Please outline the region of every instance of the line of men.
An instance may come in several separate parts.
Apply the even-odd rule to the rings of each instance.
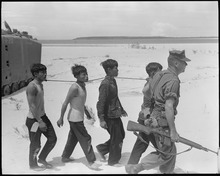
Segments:
[[[188,61],[191,61],[185,55],[185,51],[174,50],[169,51],[168,62],[168,69],[162,70],[163,66],[156,62],[149,63],[146,67],[146,71],[149,77],[143,89],[144,99],[138,119],[139,124],[147,125],[153,128],[160,127],[169,132],[171,138],[165,138],[159,135],[152,134],[148,135],[140,132],[139,134],[147,143],[142,142],[139,138],[137,138],[126,166],[125,171],[130,174],[136,174],[144,170],[148,170],[159,166],[160,173],[172,173],[174,169],[176,160],[176,149],[175,142],[179,142],[179,137],[175,125],[175,117],[177,113],[176,109],[179,101],[180,93],[180,82],[178,75],[184,72]],[[125,133],[121,117],[127,115],[118,97],[118,87],[115,79],[118,75],[118,61],[111,59],[107,59],[101,63],[106,75],[99,87],[99,95],[97,105],[97,112],[101,127],[109,133],[110,137],[106,142],[95,146],[100,156],[102,161],[107,161],[109,166],[122,166],[119,162],[121,158],[121,154]],[[26,126],[28,127],[30,143],[29,154],[29,165],[31,169],[38,171],[54,167],[46,161],[47,156],[55,146],[57,139],[53,126],[50,121],[45,112],[44,105],[44,91],[42,82],[46,81],[47,69],[45,65],[37,63],[32,66],[31,71],[34,78],[28,85],[26,91],[29,109],[26,121]],[[66,96],[64,103],[62,104],[60,117],[57,122],[58,128],[64,125],[64,116],[68,105],[70,105],[69,111],[67,117],[70,127],[67,141],[62,154],[62,163],[75,161],[71,156],[78,141],[87,159],[89,168],[95,170],[99,170],[100,164],[96,163],[96,158],[92,144],[91,137],[88,133],[84,125],[84,113],[89,118],[91,118],[90,114],[85,107],[87,93],[85,84],[88,80],[88,75],[87,70],[84,66],[75,64],[71,67],[72,73],[77,81],[71,85]],[[149,141],[153,144],[156,150],[146,156],[139,162],[142,155],[148,147]],[[41,147],[40,138],[42,134],[48,139],[40,153]],[[105,156],[109,153],[108,160]],[[38,163],[44,164],[40,167]],[[37,156],[40,151],[38,158],[37,160]]]

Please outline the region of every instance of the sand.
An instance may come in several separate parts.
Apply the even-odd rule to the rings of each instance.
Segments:
[[[100,62],[108,58],[112,58],[117,60],[119,64],[119,77],[136,78],[146,79],[145,66],[150,62],[155,61],[161,63],[166,70],[167,66],[167,58],[169,49],[185,49],[187,57],[192,60],[187,67],[185,72],[179,76],[181,81],[180,98],[180,102],[177,109],[178,113],[175,123],[179,134],[183,137],[198,143],[216,152],[219,146],[219,96],[218,51],[217,44],[197,44],[153,45],[149,44],[141,48],[132,48],[131,45],[118,45],[93,47],[89,46],[80,47],[62,46],[43,46],[42,53],[42,63],[48,67],[48,80],[58,80],[75,81],[75,78],[71,75],[70,66],[76,63],[86,66],[88,71],[90,80],[105,77],[104,69],[100,66]],[[90,170],[87,166],[87,162],[79,143],[76,147],[71,157],[76,160],[71,163],[61,163],[61,155],[65,145],[69,129],[69,125],[65,116],[64,126],[60,128],[57,127],[56,122],[60,115],[61,105],[65,98],[71,82],[58,82],[50,81],[44,82],[45,100],[45,106],[46,112],[54,127],[58,139],[55,147],[48,156],[47,161],[55,166],[53,169],[49,169],[39,172],[33,171],[29,169],[28,159],[29,149],[29,142],[27,129],[25,123],[28,108],[25,91],[25,88],[11,95],[2,98],[2,173],[5,174],[126,174],[124,167],[118,167],[108,166],[107,163],[99,162],[100,158],[96,150],[95,146],[100,143],[105,142],[109,137],[108,133],[99,126],[99,121],[97,117],[96,105],[98,97],[98,90],[101,80],[97,80],[86,84],[87,90],[87,98],[86,105],[91,108],[96,120],[94,123],[85,119],[85,125],[92,138],[92,144],[97,158],[97,162],[101,164],[100,171]],[[127,162],[131,151],[135,142],[136,137],[133,133],[126,130],[128,120],[136,121],[142,102],[142,95],[141,91],[145,82],[144,80],[126,79],[117,78],[119,93],[119,97],[124,108],[128,112],[128,117],[122,117],[122,119],[126,133],[122,150],[122,157],[120,161],[124,166]],[[179,173],[217,173],[217,155],[213,153],[195,149],[193,148],[191,151],[178,155],[176,165],[174,172]],[[178,152],[188,149],[189,147],[183,144],[176,143]],[[159,173],[158,168],[140,172],[141,173]],[[149,147],[143,155],[144,156],[155,149]],[[42,147],[45,142],[45,137],[42,135]]]

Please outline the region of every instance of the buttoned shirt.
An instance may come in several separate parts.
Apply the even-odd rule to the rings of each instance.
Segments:
[[[97,108],[98,116],[100,119],[101,122],[107,118],[120,118],[123,110],[123,108],[118,97],[118,90],[116,81],[113,77],[107,76],[106,76],[104,80],[101,83],[99,89],[99,96],[97,104]]]

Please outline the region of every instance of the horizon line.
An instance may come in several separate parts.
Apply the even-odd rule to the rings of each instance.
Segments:
[[[71,39],[37,39],[40,40],[73,40],[87,38],[220,38],[217,36],[192,36],[182,37],[178,37],[162,36],[87,36],[85,37],[78,37]]]

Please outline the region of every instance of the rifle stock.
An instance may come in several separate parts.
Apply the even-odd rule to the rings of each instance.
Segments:
[[[170,138],[169,134],[164,131],[157,129],[142,125],[138,123],[132,121],[128,121],[127,130],[130,131],[136,131],[143,132],[148,135],[151,133],[154,133],[162,135]],[[178,141],[182,143],[198,149],[203,150],[207,152],[210,151],[218,155],[217,152],[213,151],[202,146],[201,145],[189,140],[182,137],[180,137]]]

